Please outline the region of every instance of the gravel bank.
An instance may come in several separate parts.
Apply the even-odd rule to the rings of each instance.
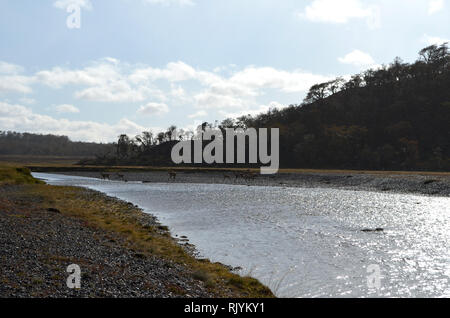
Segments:
[[[147,171],[143,172],[133,171],[125,171],[118,173],[109,173],[111,180],[141,181],[149,183],[154,182],[156,183],[165,182],[198,183],[219,183],[264,186],[301,187],[327,187],[353,190],[378,191],[400,193],[411,193],[440,196],[450,196],[450,175],[407,174],[377,174],[344,172],[346,173],[282,173],[267,176],[259,175],[250,180],[244,178],[240,176],[236,177],[234,172],[190,171],[178,171],[175,180],[169,180],[167,171]],[[90,171],[60,171],[57,173],[97,178],[101,178],[100,172]],[[123,179],[118,175],[123,175]]]

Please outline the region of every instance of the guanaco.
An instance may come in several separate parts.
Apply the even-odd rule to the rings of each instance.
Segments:
[[[174,180],[176,179],[176,172],[172,170],[170,170],[169,172],[168,170],[169,180],[173,179],[171,180]]]

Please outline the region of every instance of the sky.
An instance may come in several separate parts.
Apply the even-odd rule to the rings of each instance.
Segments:
[[[193,129],[204,121],[212,122],[246,114],[254,115],[272,108],[282,108],[292,104],[300,104],[311,86],[339,76],[347,76],[393,61],[398,55],[406,62],[416,61],[420,49],[432,44],[440,44],[450,39],[450,0],[39,0],[0,0],[0,131],[47,133],[69,136],[72,140],[104,142],[116,141],[118,134],[126,133],[132,136],[148,130],[161,131],[173,124],[182,129]]]

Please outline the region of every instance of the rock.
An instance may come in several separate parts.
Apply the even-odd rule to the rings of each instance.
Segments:
[[[385,230],[382,228],[378,228],[372,229],[367,228],[360,230],[363,232],[382,232]]]

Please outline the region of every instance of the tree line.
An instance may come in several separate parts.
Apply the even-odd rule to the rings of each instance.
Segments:
[[[86,142],[73,142],[66,136],[58,136],[49,134],[43,135],[44,134],[23,133],[8,131],[0,131],[0,155],[13,155],[46,156],[80,156],[93,157],[97,155],[101,156],[107,153],[113,152],[116,147],[112,144],[105,144]]]

